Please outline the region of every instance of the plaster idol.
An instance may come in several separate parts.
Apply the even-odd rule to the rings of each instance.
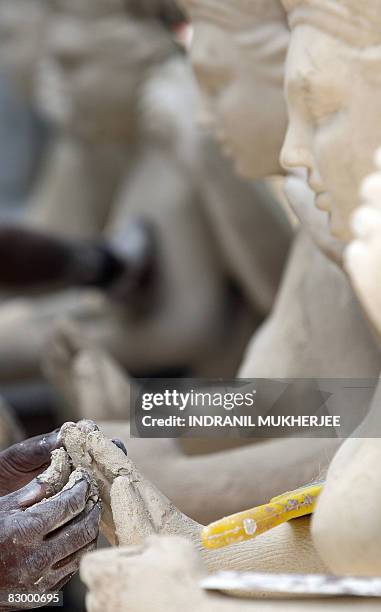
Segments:
[[[283,164],[288,167],[302,166],[308,170],[308,181],[315,194],[316,205],[329,212],[331,233],[344,241],[349,241],[352,235],[350,222],[351,214],[360,204],[359,193],[362,179],[372,170],[374,151],[381,140],[381,132],[377,119],[379,108],[379,70],[381,58],[381,35],[378,26],[381,14],[381,5],[375,0],[369,0],[360,5],[352,0],[284,0],[292,30],[286,73],[287,94],[290,118],[289,128],[282,155]],[[380,575],[381,568],[378,557],[380,488],[374,467],[379,460],[379,440],[369,436],[376,436],[379,429],[379,391],[375,396],[369,415],[359,429],[356,437],[345,442],[331,463],[325,488],[319,502],[313,522],[314,542],[321,557],[334,573],[356,575]],[[369,282],[372,266],[365,267],[363,281],[356,279],[360,267],[353,266],[353,251],[350,247],[348,261],[361,297],[368,293],[374,320],[374,292]],[[357,235],[363,231],[356,216],[354,225]]]
[[[40,109],[61,131],[66,145],[57,152],[66,164],[59,177],[60,193],[66,203],[58,209],[58,198],[52,198],[55,181],[46,180],[44,202],[55,201],[57,217],[71,218],[67,206],[74,207],[79,193],[86,212],[93,220],[92,207],[101,207],[105,234],[116,239],[136,216],[142,214],[154,221],[160,237],[160,294],[144,322],[129,321],[125,311],[101,300],[79,300],[76,293],[66,297],[59,315],[73,317],[87,329],[91,337],[112,351],[127,369],[137,372],[172,367],[185,368],[198,362],[200,371],[218,374],[235,371],[247,338],[259,318],[271,308],[282,270],[289,239],[289,230],[265,189],[257,189],[237,178],[212,144],[204,143],[193,121],[197,95],[190,69],[167,32],[157,24],[117,19],[113,16],[88,22],[77,16],[66,13],[54,18],[45,61],[40,65],[38,84]],[[228,222],[210,225],[206,208],[220,206],[236,214],[231,202],[238,202],[247,242],[253,244],[247,266],[254,260],[255,274],[252,293],[245,288],[237,299],[226,280],[235,274],[240,281],[239,265],[224,250],[223,240],[229,229]],[[4,353],[15,355],[12,369],[19,358],[29,375],[38,374],[38,354],[52,322],[58,318],[56,298],[50,304],[38,302],[39,342],[26,351],[24,341],[32,332],[19,335],[16,343],[7,316],[12,305],[2,310],[4,325],[0,327]],[[51,218],[41,200],[37,201],[33,214],[34,223],[49,229]],[[268,245],[268,257],[262,254],[263,229],[271,226],[278,236],[276,252]],[[29,305],[24,303],[16,317],[17,325],[34,331],[24,309]],[[248,215],[261,221],[256,227],[259,240],[252,240],[253,234],[247,221]],[[101,206],[114,203],[113,212],[109,214]],[[228,342],[230,358],[220,347]],[[106,172],[108,181],[93,180]],[[9,374],[9,368],[2,358],[3,373]],[[211,170],[212,178],[208,178],[203,166]],[[163,187],[159,192],[156,187],[158,180]],[[216,348],[209,353],[210,343]]]
[[[46,29],[49,17],[49,13],[43,0],[1,0],[0,5],[0,62],[1,70],[11,78],[16,90],[21,93],[29,99],[33,97],[35,68],[43,53]]]
[[[226,152],[235,159],[239,172],[250,178],[262,177],[280,173],[279,154],[287,123],[287,117],[283,94],[284,63],[289,39],[289,33],[284,11],[278,0],[257,1],[237,0],[180,0],[191,19],[194,31],[190,54],[195,73],[207,101],[211,116],[210,120]]]
[[[289,124],[281,158],[283,166],[287,169],[304,168],[308,173],[308,182],[315,195],[315,203],[318,208],[329,213],[331,233],[345,242],[351,238],[350,215],[358,205],[358,195],[361,182],[372,170],[374,152],[379,146],[381,135],[378,119],[379,82],[378,77],[378,47],[381,43],[381,37],[377,22],[380,8],[377,2],[367,2],[360,5],[346,0],[303,1],[283,0],[288,11],[292,34],[286,68],[286,87],[289,115]]]
[[[190,53],[192,64],[203,92],[208,98],[217,132],[230,133],[230,142],[236,142],[231,151],[238,163],[252,178],[279,171],[278,160],[287,125],[287,114],[282,87],[287,47],[290,35],[284,9],[279,1],[263,2],[196,0],[182,0],[192,21],[194,37]],[[378,370],[379,356],[347,281],[339,269],[328,261],[316,244],[337,261],[341,261],[342,245],[329,240],[327,214],[320,211],[314,212],[311,205],[311,192],[302,182],[302,188],[294,198],[295,209],[301,221],[301,231],[297,237],[271,318],[253,338],[241,370],[241,375],[271,377],[275,372],[280,376],[313,376],[336,371],[338,376],[351,376],[360,370],[371,375]],[[346,349],[349,329],[355,338],[356,352],[349,353]],[[346,318],[337,305],[346,303]],[[262,142],[272,144],[271,148],[263,150]],[[250,271],[246,269],[247,285],[250,281]],[[266,126],[266,137],[261,132],[262,126]],[[304,357],[300,361],[301,347]],[[261,165],[266,160],[266,167]]]

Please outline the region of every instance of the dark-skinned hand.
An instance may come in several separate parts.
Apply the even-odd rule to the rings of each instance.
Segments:
[[[64,490],[40,504],[36,503],[48,495],[47,486],[34,480],[21,489],[0,498],[0,591],[3,595],[0,610],[20,609],[20,603],[12,605],[5,603],[6,593],[26,592],[43,594],[49,591],[58,592],[77,571],[83,554],[96,548],[101,512],[100,502],[89,498],[92,493],[89,479],[85,475],[70,488]],[[34,603],[24,604],[24,608],[39,607]]]
[[[8,592],[26,591],[36,593],[43,593],[49,590],[60,590],[78,569],[81,557],[86,552],[95,548],[98,534],[100,517],[100,504],[91,502],[85,508],[90,492],[90,484],[85,477],[70,489],[60,493],[42,505],[35,505],[49,495],[47,485],[38,481],[35,477],[42,473],[50,463],[52,451],[60,447],[59,432],[55,431],[48,434],[37,436],[12,446],[0,453],[0,591]],[[20,609],[20,602],[13,607],[7,605],[0,608],[2,610]]]
[[[139,301],[141,294],[146,294],[147,285],[151,283],[156,260],[156,249],[155,232],[151,224],[142,219],[134,219],[115,242],[103,241],[69,240],[27,227],[9,223],[0,223],[0,286],[15,290],[38,289],[49,291],[55,288],[86,287],[93,287],[105,292],[110,297],[127,306],[132,302]]]
[[[62,446],[59,440],[59,430],[35,437],[16,444],[1,452],[0,453],[0,497],[18,490],[27,484],[39,474],[43,472],[50,463],[52,451]],[[41,485],[36,484],[37,488]]]
[[[14,445],[0,453],[0,591],[3,595],[0,599],[0,611],[20,609],[20,603],[12,605],[5,603],[6,593],[26,592],[43,594],[49,591],[59,591],[77,571],[83,554],[96,548],[101,512],[100,502],[89,498],[91,494],[90,483],[86,475],[69,489],[64,490],[42,504],[38,503],[51,495],[51,488],[36,478],[50,463],[52,451],[62,446],[58,431],[35,437]],[[113,442],[127,454],[124,444],[116,438]],[[34,601],[33,604],[25,604],[24,608],[38,607]]]

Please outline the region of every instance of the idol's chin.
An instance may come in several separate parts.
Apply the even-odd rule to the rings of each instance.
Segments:
[[[353,238],[351,231],[349,226],[345,227],[341,219],[337,219],[333,212],[329,212],[329,223],[330,233],[333,238],[340,241],[344,245],[350,242]]]

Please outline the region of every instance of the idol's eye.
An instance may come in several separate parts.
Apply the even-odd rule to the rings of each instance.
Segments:
[[[327,103],[328,102],[320,103],[314,100],[311,104],[307,101],[306,105],[310,116],[313,121],[316,125],[322,125],[330,120],[341,110],[341,106],[339,104]]]
[[[343,109],[344,105],[344,100],[339,91],[328,87],[312,87],[305,96],[305,104],[308,114],[315,124],[321,125],[332,119],[337,113]]]

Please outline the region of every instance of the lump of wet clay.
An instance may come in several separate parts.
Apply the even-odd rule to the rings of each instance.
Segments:
[[[61,438],[73,463],[74,467],[83,467],[91,469],[97,483],[102,501],[102,514],[101,529],[111,545],[118,545],[140,543],[145,536],[161,532],[163,528],[163,521],[171,522],[174,516],[183,516],[153,485],[144,479],[130,459],[111,441],[104,436],[92,421],[81,421],[76,425],[72,423],[65,424],[61,429]],[[185,518],[193,524],[192,519]]]
[[[64,491],[73,487],[75,483],[84,478],[90,483],[90,493],[88,497],[85,509],[90,509],[90,507],[99,501],[99,493],[96,481],[92,473],[88,468],[80,467],[73,469],[72,463],[68,453],[64,448],[60,448],[52,452],[51,464],[42,474],[37,477],[38,482],[47,484],[46,497],[36,505],[42,504],[52,500],[56,496]]]
[[[64,448],[60,448],[53,451],[51,455],[51,463],[45,471],[37,477],[38,482],[43,483],[47,485],[47,497],[53,496],[63,489],[68,483],[72,470],[72,466],[70,458],[68,454]]]
[[[50,502],[60,495],[66,490],[71,488],[79,481],[84,479],[90,484],[90,490],[85,507],[89,512],[91,507],[100,501],[98,488],[95,479],[91,470],[81,467],[74,469],[69,455],[64,448],[55,449],[51,454],[51,462],[44,472],[36,477],[36,481],[43,486],[43,493],[45,497],[33,505],[34,508],[43,504]]]

